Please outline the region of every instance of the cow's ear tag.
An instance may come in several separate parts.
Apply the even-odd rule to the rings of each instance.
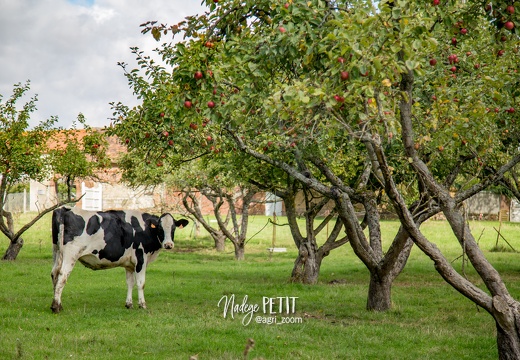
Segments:
[[[150,225],[151,228],[156,228],[156,225],[152,223]]]

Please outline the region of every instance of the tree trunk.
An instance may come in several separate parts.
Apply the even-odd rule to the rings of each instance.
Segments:
[[[520,359],[520,341],[519,337],[518,332],[513,332],[504,330],[497,322],[497,344],[499,359],[502,360],[515,360]]]
[[[22,238],[18,238],[18,240],[13,242],[14,241],[11,241],[8,248],[7,248],[2,260],[16,260],[17,256],[22,248],[24,243]]]
[[[508,296],[503,296],[495,295],[492,300],[492,314],[496,322],[497,332],[497,344],[499,359],[506,360],[520,359],[520,340],[518,310],[519,303]],[[509,301],[505,300],[509,298]]]
[[[245,248],[244,243],[240,243],[238,244],[234,244],[235,248],[235,260],[240,261],[246,260],[245,259]]]
[[[367,306],[367,310],[380,311],[385,311],[390,310],[392,305],[391,298],[391,290],[392,282],[387,275],[382,277],[376,274],[371,273],[368,293]]]
[[[322,261],[323,257],[318,251],[315,251],[313,246],[308,246],[304,243],[302,243],[299,248],[299,253],[295,261],[291,277],[291,281],[306,284],[316,284],[318,280],[319,275]]]
[[[226,237],[223,233],[219,233],[213,234],[212,232],[211,236],[213,237],[215,245],[215,248],[217,252],[224,252],[225,250],[225,241]]]

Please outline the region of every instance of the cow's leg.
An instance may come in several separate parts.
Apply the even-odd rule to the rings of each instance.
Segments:
[[[126,280],[128,288],[127,293],[126,303],[125,307],[129,309],[133,307],[133,300],[132,298],[133,288],[135,285],[136,280],[135,277],[135,271],[126,269]]]
[[[63,261],[59,269],[53,269],[54,295],[53,302],[51,306],[51,310],[55,313],[59,313],[63,308],[61,302],[61,297],[63,289],[72,270],[76,262],[77,258],[72,256],[69,261]]]
[[[61,266],[61,259],[59,259],[59,250],[57,246],[53,244],[53,267],[51,273],[51,277],[53,284],[53,288],[55,291],[56,287],[56,284],[58,276]]]
[[[138,297],[139,307],[145,309],[146,309],[146,305],[144,295],[145,280],[146,268],[143,266],[140,272],[136,272],[137,289],[138,293]]]

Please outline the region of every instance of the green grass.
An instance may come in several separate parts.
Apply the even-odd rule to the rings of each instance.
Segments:
[[[248,359],[488,359],[497,357],[494,322],[490,316],[447,285],[434,270],[430,260],[417,250],[413,250],[407,267],[395,282],[393,289],[393,309],[385,313],[367,312],[365,308],[369,274],[348,245],[333,252],[323,263],[319,284],[312,287],[288,282],[296,252],[286,226],[276,228],[276,247],[288,247],[288,252],[269,255],[265,248],[272,246],[272,225],[266,227],[267,217],[253,217],[249,234],[260,232],[247,243],[245,262],[234,262],[232,247],[228,245],[226,253],[218,254],[211,249],[211,241],[206,237],[192,238],[191,226],[177,233],[175,251],[162,253],[148,269],[146,290],[147,310],[125,309],[126,286],[124,270],[91,271],[77,264],[62,295],[64,311],[56,316],[49,309],[52,300],[50,218],[46,218],[24,236],[25,244],[17,260],[13,262],[0,262],[0,359],[98,359],[108,356],[112,359],[186,359],[197,354],[199,359],[241,359],[248,338],[254,339],[255,345]],[[262,297],[296,296],[296,313],[289,316],[303,319],[299,324],[269,325],[252,322],[244,327],[241,315],[223,317],[223,308],[217,305],[222,296],[234,294],[239,304],[247,294],[250,304],[262,304]],[[485,229],[479,241],[487,256],[502,274],[513,296],[520,299],[520,265],[517,252],[489,252],[495,245],[497,222],[476,222],[471,224],[476,238]],[[425,223],[423,230],[447,255],[457,268],[461,268],[460,250],[444,221]],[[519,224],[504,223],[500,231],[512,246],[520,249]],[[397,228],[398,223],[390,221],[382,224],[384,239],[388,244]],[[465,274],[482,286],[472,268],[466,265]],[[1,238],[0,251],[5,252],[7,240]]]

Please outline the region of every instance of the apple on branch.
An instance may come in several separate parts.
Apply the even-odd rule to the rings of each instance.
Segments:
[[[504,27],[508,30],[512,30],[515,26],[515,24],[511,21],[507,21],[504,25]]]

